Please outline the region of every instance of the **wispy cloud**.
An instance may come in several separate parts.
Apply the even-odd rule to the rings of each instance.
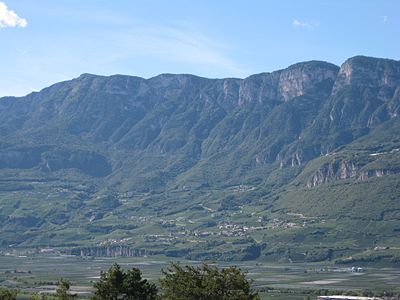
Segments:
[[[239,66],[226,52],[229,52],[229,46],[218,40],[213,39],[187,26],[157,26],[141,23],[137,23],[129,32],[113,34],[115,42],[119,49],[119,53],[125,53],[126,57],[133,57],[136,55],[140,55],[148,59],[152,57],[158,60],[190,64],[217,71],[232,74],[232,76],[242,76],[248,73]]]
[[[175,20],[166,24],[161,24],[152,22],[120,12],[111,12],[92,7],[78,11],[66,8],[62,10],[53,10],[48,8],[47,14],[61,18],[68,18],[80,23],[96,24],[102,30],[89,33],[89,38],[83,41],[87,49],[95,47],[98,55],[110,47],[113,51],[99,57],[103,65],[110,65],[128,63],[140,60],[140,64],[148,60],[153,69],[156,63],[175,65],[175,70],[185,72],[200,72],[203,76],[213,75],[217,77],[226,74],[230,76],[242,77],[251,73],[231,57],[232,46],[221,38],[203,30],[199,24],[187,19]],[[86,57],[82,64],[88,62]],[[82,55],[80,50],[78,56]]]
[[[152,49],[152,52],[175,60],[180,60],[191,63],[209,65],[207,66],[221,67],[237,74],[238,69],[235,63],[224,54],[222,49],[224,46],[200,33],[192,31],[185,31],[179,28],[159,27],[157,28],[149,29],[149,34],[147,37],[147,47]]]
[[[0,28],[9,27],[26,27],[28,23],[27,22],[24,18],[19,17],[14,11],[8,9],[7,5],[3,2],[0,2]]]
[[[382,23],[387,23],[389,21],[389,17],[385,15],[386,16],[382,16]]]
[[[177,22],[166,25],[160,25],[139,21],[134,21],[120,26],[110,26],[111,28],[93,31],[87,31],[84,35],[68,34],[53,36],[53,43],[45,43],[48,39],[43,37],[39,38],[38,45],[47,45],[42,48],[33,47],[21,48],[17,62],[6,61],[2,70],[13,67],[14,74],[19,74],[12,78],[6,76],[5,80],[0,81],[0,96],[11,95],[24,95],[33,90],[38,90],[57,81],[66,80],[85,72],[107,75],[116,74],[130,74],[148,78],[164,72],[177,73],[190,73],[207,77],[245,77],[254,72],[231,56],[235,46],[219,37],[204,31],[195,24]]]
[[[213,70],[216,76],[223,74],[229,74],[233,76],[241,77],[249,74],[249,70],[245,70],[236,61],[229,56],[231,46],[224,42],[203,32],[198,25],[188,20],[177,20],[167,25],[156,24],[122,13],[105,11],[97,8],[78,11],[66,8],[62,10],[51,10],[46,13],[63,18],[71,18],[79,22],[86,22],[105,25],[109,28],[106,32],[101,32],[101,36],[97,36],[93,44],[106,43],[113,46],[113,52],[102,58],[103,63],[111,64],[116,61],[134,61],[139,57],[144,60],[166,62],[196,66],[200,69]]]
[[[296,28],[308,29],[310,30],[315,28],[319,26],[319,22],[317,21],[303,21],[296,19],[292,22],[293,27]]]

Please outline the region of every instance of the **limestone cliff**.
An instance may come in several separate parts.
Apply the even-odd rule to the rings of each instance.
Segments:
[[[396,166],[387,166],[371,167],[371,163],[366,165],[361,164],[355,160],[348,160],[334,159],[331,161],[323,164],[307,179],[306,185],[308,188],[312,188],[322,184],[334,181],[339,180],[354,178],[358,180],[366,180],[375,177],[383,177],[383,176],[399,174],[400,172],[400,168]]]

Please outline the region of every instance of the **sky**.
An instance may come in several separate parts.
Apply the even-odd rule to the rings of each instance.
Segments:
[[[312,60],[324,60],[340,65],[348,58],[357,55],[375,56],[400,60],[400,0],[202,0],[0,0],[0,96],[20,96],[43,88],[57,82],[71,79],[85,73],[104,75],[123,74],[139,76],[147,78],[163,73],[188,73],[211,78],[234,77],[243,78],[255,73],[268,72],[284,68],[296,62]]]

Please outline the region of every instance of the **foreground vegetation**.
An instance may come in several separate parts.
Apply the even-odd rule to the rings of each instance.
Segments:
[[[177,263],[172,263],[170,267],[162,271],[164,276],[160,281],[160,289],[153,283],[149,283],[146,279],[142,279],[141,271],[137,268],[132,268],[126,271],[121,268],[118,264],[114,264],[108,271],[102,272],[99,281],[95,282],[92,300],[154,300],[158,299],[173,300],[199,300],[203,299],[218,300],[256,300],[260,299],[258,293],[252,290],[250,283],[246,278],[245,274],[238,267],[232,267],[220,269],[212,265],[204,264],[198,267],[188,266],[183,267]],[[77,298],[77,295],[70,292],[70,282],[62,278],[59,282],[55,295],[34,294],[28,299],[35,300],[48,300],[52,299],[65,300],[71,300]],[[13,300],[17,299],[18,290],[0,289],[0,300]]]
[[[233,264],[247,273],[247,279],[253,280],[252,287],[259,292],[262,299],[293,300],[303,300],[303,296],[316,295],[313,291],[332,291],[331,294],[336,291],[357,293],[369,291],[380,293],[387,292],[400,293],[399,279],[400,275],[400,268],[394,267],[376,266],[368,264],[361,265],[363,271],[359,273],[352,272],[352,264],[338,265],[329,262],[319,263],[272,263],[256,261],[250,261],[244,262],[237,261],[233,262],[218,262],[218,268],[227,268]],[[0,285],[6,287],[20,290],[18,300],[26,300],[30,298],[22,294],[38,292],[54,294],[57,288],[58,281],[61,277],[69,279],[72,285],[70,291],[82,297],[89,297],[93,292],[93,284],[99,280],[101,270],[108,270],[113,263],[117,262],[124,269],[135,267],[140,268],[143,277],[160,286],[159,279],[162,275],[159,269],[166,269],[169,265],[170,258],[164,256],[101,258],[66,256],[50,254],[43,254],[39,255],[29,255],[25,257],[13,256],[0,256]],[[199,261],[181,260],[182,265],[189,265],[200,266]]]
[[[99,278],[92,282],[90,293],[80,293],[84,290],[78,288],[80,284],[74,277],[73,286],[69,280],[73,278],[68,270],[64,270],[70,279],[61,279],[56,282],[53,291],[46,289],[33,293],[32,289],[23,290],[0,288],[0,300],[66,300],[79,299],[106,300],[122,299],[129,300],[140,299],[147,300],[185,300],[206,299],[217,300],[234,299],[247,300],[258,299],[293,300],[314,299],[319,295],[345,295],[377,297],[400,297],[400,289],[394,287],[390,288],[374,284],[367,278],[362,279],[363,275],[354,277],[362,280],[357,283],[353,281],[353,286],[345,289],[337,285],[331,285],[328,281],[334,281],[338,274],[326,278],[322,270],[317,275],[310,277],[321,281],[326,281],[326,286],[332,286],[329,288],[320,286],[315,280],[315,286],[304,286],[304,281],[308,272],[304,273],[303,284],[301,288],[297,283],[285,289],[282,285],[290,275],[283,276],[279,275],[275,278],[269,278],[276,284],[267,286],[261,286],[257,283],[259,278],[255,277],[238,267],[217,267],[213,265],[203,264],[195,266],[172,263],[167,267],[162,267],[162,278],[157,281],[153,279],[144,279],[140,268],[132,267],[125,269],[116,263],[106,271],[101,271]],[[391,277],[396,281],[399,277],[398,269],[395,273],[382,273],[376,274],[387,280]],[[288,268],[289,275],[295,271]],[[360,286],[363,279],[367,285]],[[294,276],[300,276],[301,272],[296,272]],[[41,282],[42,287],[47,282]],[[82,267],[87,270],[91,267]],[[145,272],[147,278],[149,273]],[[280,279],[275,282],[276,278]]]

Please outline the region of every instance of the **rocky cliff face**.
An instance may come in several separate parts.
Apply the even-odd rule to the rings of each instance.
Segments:
[[[284,101],[288,101],[293,98],[305,95],[312,89],[325,87],[331,85],[336,79],[338,72],[337,66],[329,64],[313,61],[314,62],[296,64],[281,72],[279,78],[278,89],[278,97],[282,97]]]
[[[289,150],[281,154],[282,165],[297,165],[301,162],[306,162],[316,157],[330,153],[339,146],[347,144],[368,133],[372,127],[373,128],[397,116],[399,108],[400,62],[390,60],[358,56],[347,60],[340,68],[331,91],[311,125],[300,134],[298,141],[289,146]]]
[[[300,63],[290,66],[289,68],[271,73],[267,73],[250,76],[241,82],[239,93],[239,105],[255,101],[261,103],[269,101],[287,101],[305,95],[312,90],[318,87],[326,88],[325,84],[329,86],[335,81],[339,68],[335,65],[324,62],[316,61],[311,61],[304,63]]]
[[[334,181],[353,178],[359,180],[366,180],[370,179],[374,177],[381,177],[385,176],[390,175],[400,174],[400,168],[396,166],[377,166],[371,169],[370,165],[363,165],[356,161],[348,160],[335,159],[327,163],[322,164],[307,180],[306,185],[309,189],[320,185],[326,183]]]
[[[353,162],[349,161],[339,161],[335,160],[331,162],[323,164],[308,180],[306,184],[308,188],[311,188],[319,185],[325,183],[336,180],[343,179],[354,178],[360,175],[360,167]]]
[[[375,59],[364,57],[355,57],[345,62],[342,66],[340,70],[332,92],[332,96],[336,101],[330,106],[329,118],[331,122],[331,126],[338,126],[342,127],[347,126],[360,126],[368,127],[376,125],[388,119],[397,114],[394,103],[397,102],[397,90],[400,85],[400,63],[396,61]]]
[[[400,64],[398,61],[386,59],[382,59],[360,56],[356,56],[345,61],[340,68],[333,90],[333,94],[337,93],[342,88],[347,85],[360,85],[366,87],[371,87],[375,88],[378,87],[397,88],[400,83],[400,79],[399,75],[400,71]]]

